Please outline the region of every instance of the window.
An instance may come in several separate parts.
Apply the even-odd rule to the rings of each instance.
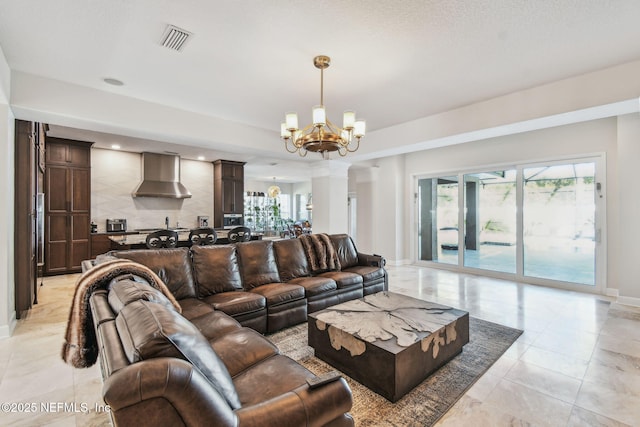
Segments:
[[[291,196],[288,194],[280,194],[278,198],[278,201],[280,205],[280,217],[283,219],[290,219],[292,218],[291,211]]]

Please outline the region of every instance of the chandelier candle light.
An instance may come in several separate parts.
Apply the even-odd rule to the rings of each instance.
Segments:
[[[291,153],[297,152],[302,157],[306,156],[308,151],[319,152],[324,159],[328,159],[330,152],[337,151],[341,156],[345,156],[348,152],[354,152],[359,148],[360,140],[365,134],[366,124],[364,120],[356,120],[355,111],[345,111],[343,117],[343,128],[337,127],[327,119],[323,96],[323,71],[330,66],[330,58],[326,56],[315,56],[313,65],[321,71],[320,100],[320,105],[314,106],[312,112],[313,123],[299,130],[297,113],[293,112],[286,113],[285,120],[281,125],[281,137],[284,141],[286,150]]]

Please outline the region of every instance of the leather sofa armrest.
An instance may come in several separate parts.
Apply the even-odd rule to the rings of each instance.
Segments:
[[[339,417],[343,417],[352,407],[352,394],[345,380],[343,378],[311,390],[306,384],[292,391],[258,404],[241,408],[236,411],[240,427],[261,427],[265,425],[304,425],[310,427],[318,427],[323,426]]]
[[[226,401],[198,370],[186,361],[174,358],[156,358],[137,362],[115,372],[104,381],[103,392],[104,401],[109,405],[115,425],[135,425],[139,427],[171,424],[171,420],[182,419],[187,426],[213,425],[220,426],[237,426],[237,417]],[[144,410],[153,407],[152,411]]]
[[[358,252],[358,263],[359,265],[379,267],[380,269],[386,265],[386,259],[380,255],[375,254],[371,255],[367,254],[363,254]]]

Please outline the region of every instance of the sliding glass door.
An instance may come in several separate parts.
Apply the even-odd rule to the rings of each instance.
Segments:
[[[501,170],[469,174],[464,175],[465,222],[464,251],[464,263],[466,267],[477,268],[501,272],[516,273],[516,225],[517,221],[516,188],[516,169]]]
[[[572,284],[595,286],[597,282],[597,243],[599,214],[597,209],[601,186],[597,179],[599,165],[603,163],[598,157],[573,161],[549,162],[542,164],[525,164],[512,167],[434,177],[422,177],[417,180],[418,232],[418,259],[441,264],[513,275],[517,278],[531,278],[533,282],[566,282]]]
[[[458,258],[458,176],[448,176],[418,180],[418,195],[419,203],[421,207],[419,218],[419,259],[448,264],[458,264]]]
[[[524,189],[523,194],[523,215],[524,275],[526,276],[591,285],[595,285],[595,223],[596,219],[595,200],[596,195],[595,162],[587,162],[525,168],[523,172]]]

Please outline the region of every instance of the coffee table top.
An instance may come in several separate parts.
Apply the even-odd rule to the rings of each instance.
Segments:
[[[314,321],[319,329],[325,329],[327,324],[344,332],[343,339],[350,342],[342,343],[345,348],[354,347],[349,349],[353,355],[357,354],[359,350],[356,342],[352,342],[354,336],[393,353],[397,353],[441,329],[453,325],[458,318],[468,315],[467,312],[439,304],[422,300],[391,292],[380,292],[375,294],[368,295],[363,298],[339,304],[309,315],[309,322]],[[451,332],[455,334],[455,327],[453,327]],[[333,334],[337,340],[340,335]],[[449,338],[455,340],[455,336]]]

